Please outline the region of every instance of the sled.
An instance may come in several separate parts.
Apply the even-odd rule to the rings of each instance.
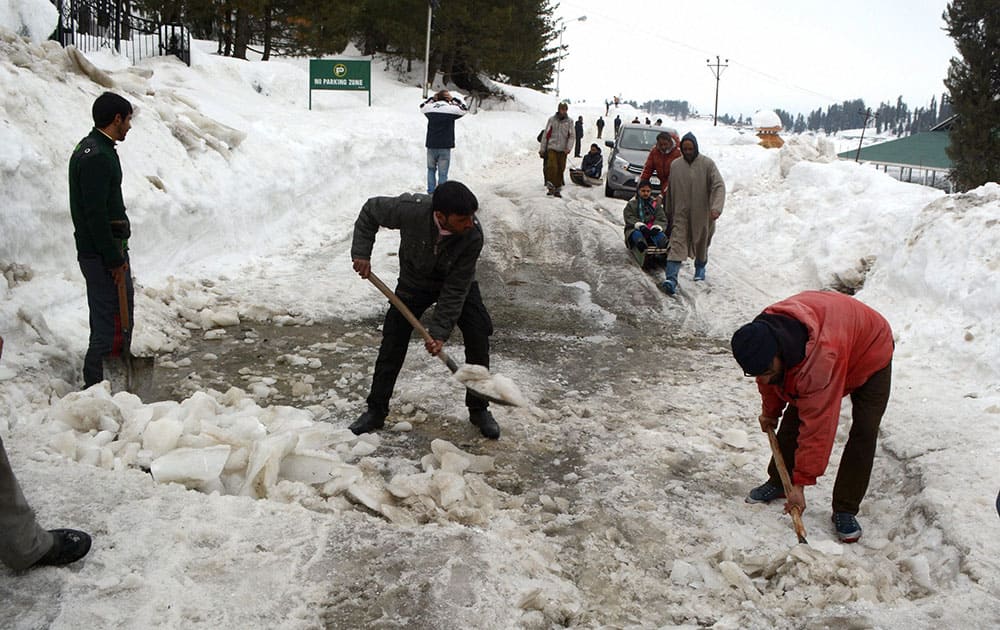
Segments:
[[[588,187],[598,186],[602,184],[603,180],[599,178],[593,178],[586,175],[582,169],[576,168],[569,168],[571,182],[581,186]]]
[[[629,250],[639,266],[646,271],[665,268],[669,248],[664,248],[648,247],[642,252],[629,246]]]

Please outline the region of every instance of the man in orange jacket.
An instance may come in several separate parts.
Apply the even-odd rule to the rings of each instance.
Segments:
[[[679,147],[680,141],[677,136],[666,131],[661,131],[656,138],[656,143],[650,150],[639,180],[650,180],[655,172],[660,182],[661,204],[666,201],[666,190],[669,182],[670,164],[682,155]]]
[[[755,377],[763,404],[759,420],[762,430],[778,428],[777,436],[781,452],[791,474],[792,490],[786,497],[773,459],[768,466],[768,481],[750,491],[746,502],[765,503],[785,497],[787,511],[806,508],[803,487],[814,484],[827,468],[838,425],[842,398],[850,394],[852,403],[852,424],[838,470],[832,496],[833,522],[841,542],[856,542],[863,532],[856,518],[870,479],[880,422],[887,405],[891,383],[891,362],[894,344],[890,325],[878,312],[849,296],[833,292],[806,291],[769,306],[750,323],[738,329],[731,339],[732,353],[746,375]]]

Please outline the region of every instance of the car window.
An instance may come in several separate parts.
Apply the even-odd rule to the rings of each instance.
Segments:
[[[626,128],[623,132],[619,144],[620,148],[636,150],[650,150],[655,144],[657,135],[662,129],[652,129]]]

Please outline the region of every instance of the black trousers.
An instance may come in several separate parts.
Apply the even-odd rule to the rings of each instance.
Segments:
[[[413,328],[403,315],[391,305],[383,323],[383,336],[375,366],[371,390],[367,399],[368,408],[374,413],[388,415],[390,401],[399,372],[404,362]],[[478,283],[473,281],[457,324],[463,335],[466,363],[489,367],[489,337],[493,332],[492,320],[482,300]],[[411,289],[399,283],[395,293],[418,319],[438,298],[438,293]],[[488,401],[466,392],[466,405],[470,410],[485,409],[488,405]]]
[[[581,157],[581,147],[582,137],[577,137],[575,140],[575,144],[574,157]]]
[[[867,491],[873,464],[880,423],[888,402],[891,385],[891,363],[874,374],[860,387],[850,394],[852,402],[852,422],[850,432],[841,457],[832,496],[832,507],[834,512],[858,513],[861,502]],[[794,458],[800,424],[798,409],[790,404],[783,414],[777,434],[780,449],[790,474],[794,467]],[[768,467],[769,481],[780,487],[781,481],[773,457]]]
[[[118,293],[115,283],[110,271],[105,267],[101,256],[97,254],[78,254],[78,261],[86,283],[90,332],[88,349],[85,356],[83,374],[85,388],[103,381],[103,361],[106,356],[116,357],[131,346],[131,324],[128,335],[124,334],[120,315]],[[134,289],[130,271],[126,276],[126,290],[130,323],[133,319],[134,307]]]

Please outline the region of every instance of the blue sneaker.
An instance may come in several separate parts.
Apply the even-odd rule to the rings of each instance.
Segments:
[[[774,500],[785,498],[785,494],[782,487],[768,481],[763,484],[751,490],[745,499],[745,503],[769,503]]]
[[[836,512],[832,514],[832,520],[839,540],[844,543],[853,543],[858,541],[862,534],[862,529],[860,525],[853,514],[842,512]]]
[[[706,276],[706,266],[699,266],[701,267],[696,266],[693,278],[694,281],[704,281]]]
[[[661,289],[668,295],[675,295],[676,291],[676,286],[674,282],[668,279],[661,284]]]

